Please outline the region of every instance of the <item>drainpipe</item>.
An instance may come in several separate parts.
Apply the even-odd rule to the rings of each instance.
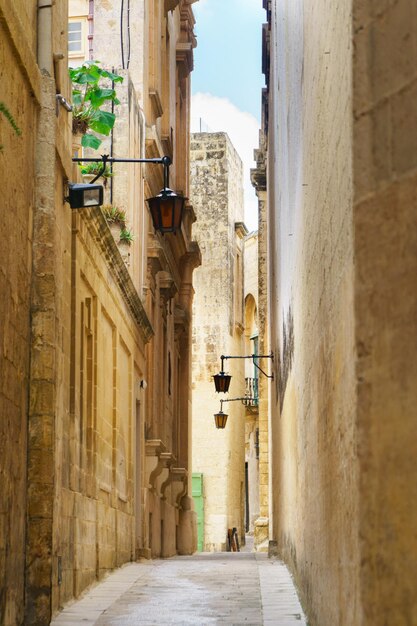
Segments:
[[[37,0],[37,61],[40,72],[40,96],[34,140],[33,161],[33,209],[31,213],[33,238],[31,265],[32,271],[30,305],[30,359],[27,428],[28,434],[26,476],[27,486],[26,521],[25,588],[24,617],[21,622],[28,626],[50,623],[52,616],[52,595],[59,581],[61,557],[53,543],[54,531],[54,520],[53,516],[56,478],[56,454],[54,446],[59,373],[56,365],[59,359],[59,327],[50,321],[58,319],[59,314],[56,264],[57,250],[56,208],[55,203],[56,123],[56,86],[54,78],[54,58],[52,52],[52,6],[55,0]]]
[[[53,66],[52,43],[52,7],[55,0],[38,0],[38,19],[37,38],[38,42],[37,49],[37,59],[40,70],[47,73],[51,77],[53,77]]]
[[[140,154],[140,158],[145,158],[146,156],[145,152],[146,138],[145,136],[146,132],[146,122],[145,115],[143,109],[139,106],[140,122],[141,143]]]
[[[93,52],[94,25],[94,0],[89,0],[88,26],[88,30],[89,30],[88,34],[89,50],[89,60],[93,60],[94,57]]]

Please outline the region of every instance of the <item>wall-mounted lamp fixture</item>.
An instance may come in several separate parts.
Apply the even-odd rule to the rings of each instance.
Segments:
[[[220,399],[220,411],[214,415],[215,423],[217,429],[224,429],[227,421],[228,415],[223,412],[223,403],[226,402],[240,401],[244,402],[252,399],[245,397],[238,397],[240,398],[224,399]]]
[[[71,208],[96,207],[103,205],[103,186],[92,184],[77,184],[69,183],[68,186],[69,193],[66,199],[69,203]]]
[[[107,163],[121,162],[126,163],[145,163],[162,164],[164,168],[164,187],[157,196],[147,199],[152,218],[154,228],[162,233],[176,233],[181,227],[185,198],[169,188],[169,167],[172,163],[170,157],[166,156],[161,158],[125,159],[114,158],[104,154],[99,158],[73,158],[72,162],[89,162],[102,163],[102,169],[89,184],[68,184],[69,193],[65,200],[69,202],[71,208],[81,208],[103,205],[103,186],[94,184],[105,170]]]
[[[272,351],[270,355],[259,355],[255,354],[243,356],[230,356],[221,355],[221,371],[217,374],[213,376],[215,385],[216,392],[228,393],[228,392],[231,379],[231,375],[226,374],[224,371],[224,360],[231,359],[252,359],[254,366],[264,375],[268,378],[273,379],[274,377],[273,373],[269,375],[257,364],[256,359],[267,358],[274,360]]]

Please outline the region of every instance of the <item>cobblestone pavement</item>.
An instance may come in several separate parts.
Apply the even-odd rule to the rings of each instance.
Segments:
[[[284,564],[276,559],[268,559],[266,554],[242,552],[238,553],[198,553],[192,556],[178,556],[169,559],[131,563],[113,573],[64,610],[51,622],[51,626],[97,625],[102,626],[168,626],[172,625],[183,626],[230,625],[241,626],[305,626],[306,622],[291,578]]]

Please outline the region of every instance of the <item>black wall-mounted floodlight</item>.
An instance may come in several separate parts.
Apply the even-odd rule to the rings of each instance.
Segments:
[[[66,199],[69,202],[71,209],[74,209],[86,207],[97,207],[103,205],[103,186],[92,184],[78,184],[68,183],[68,189],[69,193]]]
[[[224,399],[220,399],[220,411],[214,415],[215,423],[217,429],[224,429],[226,425],[228,414],[223,412],[223,403],[226,402],[242,401],[242,403],[253,399],[246,397],[238,397],[240,398]]]
[[[72,162],[89,162],[102,163],[102,169],[89,184],[68,184],[69,195],[64,199],[70,203],[71,208],[81,208],[103,205],[103,186],[94,184],[105,170],[107,163],[121,162],[126,163],[145,163],[162,164],[164,168],[164,187],[157,196],[147,199],[154,228],[162,233],[176,233],[181,227],[184,207],[186,199],[169,188],[169,168],[172,162],[169,156],[165,156],[160,158],[126,159],[113,158],[108,155],[103,155],[99,158],[73,158]]]
[[[254,366],[264,375],[268,378],[273,379],[274,377],[273,373],[269,375],[260,367],[256,361],[258,359],[265,358],[274,359],[272,351],[270,355],[259,355],[255,354],[242,356],[231,356],[221,355],[221,371],[217,374],[213,376],[215,385],[216,392],[228,393],[228,392],[231,379],[231,375],[226,374],[224,371],[224,360],[231,359],[252,359]]]

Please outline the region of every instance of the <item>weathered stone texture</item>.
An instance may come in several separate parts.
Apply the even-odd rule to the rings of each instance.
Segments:
[[[251,355],[257,350],[259,354],[259,330],[258,321],[259,317],[258,294],[258,258],[259,244],[258,235],[256,231],[244,238],[244,298],[245,304],[244,327],[245,355]],[[258,411],[259,405],[254,402],[249,402],[246,413],[245,428],[245,462],[247,470],[247,489],[248,499],[245,505],[248,516],[247,523],[247,528],[251,533],[257,530],[254,524],[260,513],[260,474],[264,473],[265,468],[261,464],[259,458],[259,415]],[[252,389],[248,384],[247,391],[252,390],[248,395],[253,397],[259,389],[259,377],[254,380],[258,373],[255,369],[252,359],[245,359],[245,379],[249,379],[254,385]],[[260,363],[262,369],[265,365],[266,360]]]
[[[198,248],[190,239],[193,210],[187,206],[182,232],[176,237],[159,238],[150,233],[149,214],[144,202],[145,175],[140,166],[120,173],[120,186],[129,188],[116,199],[129,205],[127,214],[139,233],[132,258],[134,266],[130,274],[100,210],[71,211],[64,201],[67,180],[76,180],[79,171],[72,164],[71,115],[56,103],[56,92],[71,100],[66,58],[68,2],[51,3],[38,10],[36,2],[0,0],[0,99],[10,110],[23,134],[19,138],[0,112],[2,207],[0,217],[3,251],[0,269],[1,386],[0,407],[3,419],[0,425],[0,620],[3,626],[48,624],[58,608],[110,569],[132,559],[144,546],[146,527],[144,509],[149,476],[145,476],[145,412],[144,383],[146,373],[145,346],[154,332],[141,299],[145,289],[148,243],[156,241],[155,265],[160,264],[165,279],[159,279],[155,317],[160,323],[156,357],[154,390],[158,388],[163,367],[167,383],[155,412],[160,430],[171,449],[167,460],[183,463],[177,470],[178,485],[172,486],[167,478],[158,497],[158,507],[165,498],[165,537],[160,516],[153,521],[166,557],[179,549],[175,531],[182,526],[192,529],[194,519],[187,500],[190,376],[188,332],[192,298],[192,270],[199,261]],[[152,67],[166,93],[182,90],[181,108],[171,96],[166,121],[180,132],[179,145],[184,148],[189,109],[189,72],[192,68],[193,18],[191,5],[182,2],[174,17],[159,13],[158,31],[171,33],[170,72],[162,72],[162,65]],[[126,71],[122,97],[121,142],[113,141],[119,156],[145,157],[145,118]],[[147,50],[143,39],[135,35],[151,26],[141,3],[135,3],[132,27],[136,58],[133,63],[136,81],[142,85]],[[101,19],[110,3],[96,2],[96,26],[101,28],[102,41],[110,39]],[[155,115],[151,120],[152,149],[161,149],[160,127]],[[188,164],[188,152],[182,151],[175,172],[183,185]],[[154,196],[161,187],[162,167],[154,167],[158,174],[146,183]],[[176,59],[175,47],[180,36],[191,43],[183,59]],[[75,15],[87,18],[89,2],[76,2]],[[181,549],[190,553],[195,543],[182,539]],[[112,36],[119,41],[118,24],[112,23]],[[189,25],[186,33],[180,31],[185,22]],[[113,46],[108,53],[113,65]],[[181,523],[180,510],[187,519]]]
[[[279,357],[277,386],[272,391],[271,431],[273,531],[281,552],[293,568],[312,624],[329,625],[413,624],[416,620],[416,495],[415,440],[417,307],[416,290],[416,152],[417,6],[413,0],[333,2],[322,0],[302,0],[289,4],[272,2],[269,92],[269,282],[271,342]]]
[[[0,371],[0,623],[6,626],[18,624],[23,621],[24,595],[24,557],[26,498],[26,456],[28,396],[27,391],[29,376],[30,320],[29,311],[30,295],[32,236],[32,217],[34,197],[34,171],[35,137],[33,130],[36,126],[38,108],[36,100],[31,95],[31,84],[19,65],[19,58],[5,20],[3,1],[0,6],[0,73],[1,89],[0,100],[6,105],[22,132],[22,136],[16,136],[4,116],[0,113],[0,182],[1,190],[0,231],[2,235],[2,252],[0,264]],[[33,54],[32,43],[23,36],[24,54]],[[17,3],[26,6],[22,18],[35,9],[35,2]],[[32,37],[32,29],[26,28],[27,37]],[[17,19],[18,6],[13,9],[13,16]]]
[[[417,343],[417,254],[416,216],[417,212],[417,109],[416,105],[417,63],[417,5],[411,0],[395,2],[354,2],[355,34],[354,79],[354,170],[355,192],[354,214],[355,242],[355,302],[358,394],[358,451],[361,470],[360,483],[360,527],[362,558],[361,584],[366,624],[384,623],[415,624],[417,613],[416,585],[417,573],[417,545],[415,533],[417,476],[415,462],[416,447],[417,361],[415,347]],[[370,78],[365,91],[359,77],[364,73]]]
[[[355,390],[353,300],[353,258],[351,143],[351,46],[350,7],[348,2],[324,0],[300,0],[290,3],[272,3],[268,175],[269,213],[267,217],[269,277],[269,319],[276,374],[271,395],[272,518],[273,538],[278,539],[281,552],[293,568],[312,622],[324,626],[361,623],[359,591],[358,482],[355,440]]]
[[[191,197],[197,216],[197,221],[193,231],[202,252],[202,267],[197,269],[194,275],[195,297],[193,311],[193,434],[193,471],[202,472],[205,508],[204,550],[225,550],[227,528],[235,527],[243,535],[244,435],[244,408],[237,402],[225,403],[222,410],[229,415],[225,430],[216,430],[213,415],[220,410],[220,396],[215,393],[212,376],[220,371],[220,355],[243,355],[244,344],[241,332],[243,319],[237,319],[243,308],[243,289],[237,290],[238,280],[243,287],[243,264],[240,277],[236,275],[236,256],[242,254],[242,245],[235,230],[235,223],[243,221],[242,163],[225,133],[201,133],[191,135]],[[225,361],[225,368],[233,375],[229,397],[244,395],[244,365],[241,360]]]

